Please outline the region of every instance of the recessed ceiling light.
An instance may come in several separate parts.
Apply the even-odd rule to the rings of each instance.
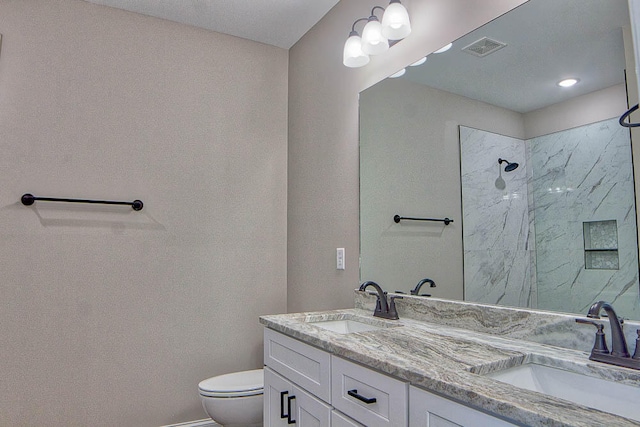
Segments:
[[[404,75],[406,71],[406,69],[401,69],[401,70],[389,76],[389,78],[396,78],[400,77]]]
[[[557,85],[561,87],[570,87],[574,85],[579,82],[579,79],[575,78],[569,78],[558,82]]]
[[[412,66],[418,66],[423,64],[427,61],[427,57],[424,57],[409,65]]]
[[[452,47],[452,43],[449,43],[443,47],[433,52],[436,53],[441,53],[445,52],[451,48]]]

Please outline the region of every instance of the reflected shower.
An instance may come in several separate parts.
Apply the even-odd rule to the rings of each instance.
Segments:
[[[505,172],[509,172],[513,171],[518,168],[519,164],[514,162],[515,163],[512,163],[504,159],[499,158],[498,161],[499,164],[502,164],[503,162],[507,164],[504,169]]]

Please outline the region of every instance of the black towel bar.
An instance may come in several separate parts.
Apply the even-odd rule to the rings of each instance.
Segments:
[[[445,225],[449,225],[450,223],[454,222],[454,220],[449,218],[438,219],[434,218],[422,218],[406,217],[402,217],[398,215],[395,215],[393,219],[395,223],[399,223],[402,220],[424,221],[426,221],[444,222]]]
[[[33,205],[35,201],[49,201],[56,202],[79,203],[99,204],[118,205],[127,205],[131,206],[133,210],[138,211],[142,210],[143,206],[143,202],[140,200],[134,200],[133,202],[115,201],[96,200],[78,199],[61,198],[39,197],[33,196],[32,194],[26,193],[21,197],[21,201],[23,205],[28,206]]]

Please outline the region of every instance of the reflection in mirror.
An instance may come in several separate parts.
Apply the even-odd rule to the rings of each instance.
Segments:
[[[636,217],[629,131],[617,124],[617,118],[628,108],[625,82],[625,63],[633,64],[632,48],[623,44],[630,29],[626,0],[532,0],[460,39],[446,52],[428,55],[425,64],[408,68],[404,77],[384,80],[360,94],[360,164],[361,280],[376,280],[390,290],[410,291],[421,278],[432,277],[439,285],[428,292],[436,297],[585,314],[594,300],[610,300],[623,317],[640,319]],[[454,223],[393,222],[394,215],[454,219]],[[558,82],[571,76],[579,81],[572,87],[559,87]]]

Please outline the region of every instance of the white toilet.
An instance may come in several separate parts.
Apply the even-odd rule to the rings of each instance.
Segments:
[[[209,378],[199,383],[199,391],[205,412],[216,422],[226,427],[230,426],[255,427],[262,426],[264,380],[263,369],[237,372]]]

